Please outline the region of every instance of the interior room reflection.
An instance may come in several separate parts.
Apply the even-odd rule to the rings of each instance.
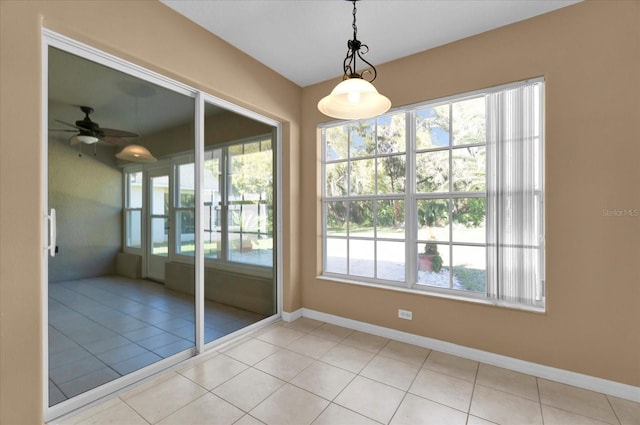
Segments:
[[[205,107],[205,143],[202,236],[195,233],[195,102],[194,98],[51,47],[49,51],[48,142],[48,207],[56,210],[56,248],[48,260],[49,404],[54,405],[178,353],[195,349],[195,246],[201,239],[204,246],[205,343],[211,342],[276,313],[274,258],[274,128],[210,103]],[[136,147],[120,155],[127,146]]]

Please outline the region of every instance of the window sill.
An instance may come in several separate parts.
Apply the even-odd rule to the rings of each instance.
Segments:
[[[537,307],[512,304],[495,300],[491,300],[483,298],[467,297],[443,292],[422,290],[398,286],[385,285],[342,278],[331,276],[319,275],[315,277],[318,280],[328,281],[336,283],[353,285],[405,293],[416,295],[439,298],[484,305],[491,307],[495,307],[546,315],[546,311],[544,307]]]

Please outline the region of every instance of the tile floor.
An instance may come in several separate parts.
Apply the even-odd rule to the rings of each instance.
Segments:
[[[269,425],[448,424],[480,425],[485,424],[609,424],[628,425],[640,423],[640,404],[430,350],[308,319],[303,318],[291,323],[279,322],[254,332],[229,346],[197,359],[124,393],[56,423],[65,424],[204,424]]]
[[[194,346],[194,315],[193,296],[165,289],[163,285],[145,280],[137,280],[113,276],[78,280],[51,284],[49,288],[49,383],[50,405],[54,405],[67,399]],[[205,341],[209,342],[263,319],[265,316],[213,302],[207,301],[205,305]]]

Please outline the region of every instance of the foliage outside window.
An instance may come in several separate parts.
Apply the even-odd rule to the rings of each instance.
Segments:
[[[204,151],[204,184],[202,192],[203,212],[203,238],[205,259],[241,263],[254,266],[273,267],[274,245],[273,237],[274,163],[271,135],[268,135]],[[167,256],[182,261],[190,261],[184,257],[193,257],[195,252],[195,174],[193,156],[172,157],[171,176],[151,177],[150,213],[153,254]],[[142,249],[143,171],[125,171],[126,196],[125,215],[125,230],[126,248]],[[165,225],[170,215],[175,226]],[[170,249],[169,240],[175,240]]]
[[[369,120],[334,123],[322,127],[323,163],[323,275],[372,283],[490,300],[501,303],[539,308],[543,306],[543,268],[544,262],[542,214],[542,124],[541,113],[542,79],[467,94],[411,107]],[[515,231],[518,235],[509,242],[502,237],[515,223],[524,223]],[[523,256],[527,261],[512,260]],[[531,166],[518,166],[523,162]]]
[[[226,153],[227,161],[227,179],[226,183],[227,243],[228,260],[232,261],[272,267],[273,260],[273,156],[271,137],[260,139],[229,146]]]
[[[204,244],[205,258],[268,267],[273,267],[273,154],[271,136],[265,136],[219,148],[205,151],[205,160],[204,164],[205,178],[203,195],[204,209]]]

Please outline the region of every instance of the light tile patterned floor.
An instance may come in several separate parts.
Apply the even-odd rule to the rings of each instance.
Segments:
[[[65,419],[61,424],[205,424],[268,425],[449,424],[475,425],[490,424],[541,424],[550,425],[591,424],[640,425],[640,404],[453,356],[316,321],[303,318],[291,323],[280,322],[255,332],[229,346],[190,362],[126,393]]]
[[[108,276],[50,284],[49,289],[49,383],[50,405],[53,405],[194,346],[194,305],[193,296],[166,289],[160,284],[141,279],[130,279],[114,276]],[[265,316],[206,300],[205,306],[205,342],[209,342],[263,319]]]

